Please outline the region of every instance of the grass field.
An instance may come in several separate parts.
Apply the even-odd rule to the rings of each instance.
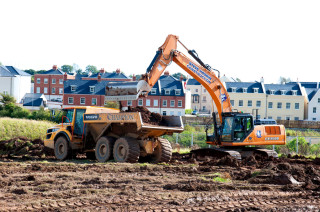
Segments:
[[[22,136],[32,140],[37,138],[44,139],[45,137],[47,128],[48,128],[53,126],[57,124],[52,122],[46,121],[39,121],[23,119],[7,118],[0,118],[0,140],[7,140],[16,137]]]

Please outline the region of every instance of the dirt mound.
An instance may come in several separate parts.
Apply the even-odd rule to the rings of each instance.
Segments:
[[[30,157],[34,157],[43,158],[49,155],[52,155],[52,152],[46,148],[45,147],[43,141],[40,139],[36,139],[32,140],[25,137],[17,137],[12,139],[0,141],[0,156],[9,157],[17,156]]]
[[[157,113],[151,112],[145,107],[140,106],[134,107],[129,106],[127,111],[126,109],[125,113],[126,112],[139,112],[141,113],[141,117],[144,123],[146,123],[154,125],[163,126],[167,126],[167,124],[164,119],[163,119],[161,114]]]

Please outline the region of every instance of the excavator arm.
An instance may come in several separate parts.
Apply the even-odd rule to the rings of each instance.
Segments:
[[[226,89],[223,84],[220,80],[215,74],[212,70],[210,66],[204,64],[193,50],[188,50],[179,40],[178,36],[173,35],[169,35],[163,45],[159,47],[159,48],[155,56],[147,70],[147,74],[143,75],[138,84],[138,93],[146,92],[148,93],[158,80],[167,67],[171,64],[172,60],[174,62],[200,83],[208,91],[212,98],[217,108],[219,116],[220,121],[222,121],[222,112],[232,112],[232,108],[229,96]],[[178,41],[184,48],[186,48],[188,52],[197,62],[193,61],[177,50],[177,45]]]

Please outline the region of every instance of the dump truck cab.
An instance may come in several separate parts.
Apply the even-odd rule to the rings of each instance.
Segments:
[[[96,159],[102,163],[113,158],[118,162],[137,162],[139,158],[144,157],[149,158],[149,162],[167,162],[171,159],[172,151],[171,144],[166,140],[159,137],[166,134],[179,133],[183,131],[183,126],[181,116],[163,116],[163,123],[166,123],[165,126],[161,126],[144,123],[142,118],[140,112],[122,112],[116,109],[100,107],[94,107],[88,106],[86,107],[72,107],[63,109],[62,122],[54,127],[48,129],[45,141],[44,142],[45,146],[54,150],[56,158],[60,160],[64,160],[76,155],[78,153],[85,153],[91,159]]]

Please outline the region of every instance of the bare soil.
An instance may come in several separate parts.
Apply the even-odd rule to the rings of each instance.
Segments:
[[[320,211],[320,159],[312,160],[301,157],[274,159],[261,159],[257,155],[240,162],[228,157],[220,159],[207,158],[203,161],[198,161],[186,154],[182,155],[175,152],[172,161],[168,164],[153,164],[139,163],[135,164],[121,163],[97,163],[79,155],[76,159],[64,162],[59,162],[49,157],[42,159],[36,156],[30,158],[9,156],[0,157],[0,211],[129,211]]]
[[[167,123],[162,119],[162,115],[158,113],[151,112],[145,107],[140,106],[134,107],[129,106],[127,111],[126,109],[125,113],[126,112],[140,112],[141,116],[142,119],[144,123],[161,126],[167,126]]]

